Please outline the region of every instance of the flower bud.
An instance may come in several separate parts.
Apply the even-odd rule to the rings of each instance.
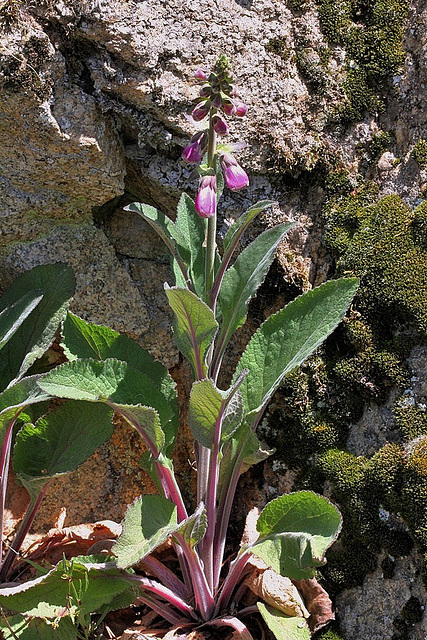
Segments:
[[[197,164],[201,161],[206,150],[207,145],[208,141],[208,135],[206,131],[196,133],[190,141],[184,148],[182,152],[182,159],[186,162],[190,164]]]
[[[216,195],[217,189],[216,176],[208,175],[200,178],[198,190],[195,202],[195,207],[198,214],[204,218],[209,218],[215,215],[216,209]]]
[[[204,82],[208,80],[208,76],[206,72],[202,69],[198,68],[193,77],[196,79]]]
[[[200,89],[199,94],[200,97],[207,98],[211,96],[212,90],[210,86],[211,85],[206,85]]]
[[[212,119],[213,128],[218,135],[226,135],[230,129],[225,121],[221,116],[215,115]]]
[[[236,110],[235,115],[239,117],[243,117],[246,115],[248,108],[248,107],[245,103],[241,102],[237,102],[236,105]]]
[[[223,100],[222,105],[222,109],[225,114],[231,116],[229,115],[234,115],[236,111],[236,107],[233,101],[229,100]]]
[[[193,120],[197,122],[202,120],[208,115],[211,105],[211,104],[209,100],[208,100],[203,103],[199,104],[192,112],[192,116]]]
[[[212,99],[212,106],[218,109],[219,108],[220,108],[222,103],[221,96],[218,94],[216,94]]]
[[[223,171],[225,182],[230,190],[235,191],[245,188],[249,184],[249,180],[248,176],[242,167],[237,162],[235,158],[231,154],[225,153],[221,156],[221,166]]]

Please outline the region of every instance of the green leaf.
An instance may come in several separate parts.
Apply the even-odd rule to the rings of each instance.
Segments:
[[[164,446],[164,434],[160,425],[170,422],[171,414],[170,408],[164,397],[158,390],[148,376],[136,370],[125,362],[113,359],[98,361],[91,359],[84,359],[60,365],[44,376],[39,385],[49,393],[58,397],[95,402],[105,402],[119,413],[133,426],[142,431],[147,439],[155,446],[158,451]],[[154,404],[154,408],[147,406],[149,401]]]
[[[152,552],[157,547],[166,541],[169,536],[177,529],[177,513],[176,506],[170,501],[161,496],[155,495],[146,495],[138,498],[129,506],[124,519],[122,531],[111,551],[117,556],[117,566],[121,568],[127,568],[137,563]]]
[[[237,219],[229,228],[224,238],[223,244],[225,253],[229,247],[235,247],[244,232],[249,225],[259,213],[275,204],[275,201],[263,200],[256,203],[240,216]]]
[[[205,257],[206,251],[205,244],[205,240],[207,221],[196,213],[194,201],[187,194],[183,193],[178,204],[177,211],[176,226],[185,238],[189,253],[185,254],[186,261],[189,266],[189,275],[195,292],[199,297],[203,298],[205,294]]]
[[[249,369],[249,373],[241,385],[241,389],[246,411],[253,414],[247,419],[255,425],[258,416],[282,381],[285,375],[301,364],[326,338],[339,324],[349,306],[358,286],[358,280],[354,278],[345,278],[330,281],[298,297],[283,309],[268,318],[255,333],[248,344],[237,366],[234,378],[238,377],[243,369]]]
[[[43,294],[36,292],[29,292],[17,301],[0,312],[0,350],[14,334],[28,316],[33,311],[43,298]]]
[[[258,602],[257,605],[263,619],[277,640],[310,640],[311,636],[309,628],[304,618],[298,617],[291,617],[286,615],[277,609],[260,602]]]
[[[45,416],[37,421],[36,425],[26,424],[17,434],[13,460],[14,470],[20,480],[29,482],[33,479],[48,478],[73,471],[87,460],[95,451],[99,447],[111,437],[114,427],[111,422],[113,412],[107,406],[87,402],[69,401],[54,409]]]
[[[205,534],[207,526],[206,510],[203,503],[200,503],[195,512],[179,524],[179,528],[174,533],[182,537],[190,547],[192,550],[201,541]]]
[[[0,394],[0,432],[4,425],[12,420],[16,414],[21,412],[24,407],[34,404],[48,401],[52,396],[41,389],[37,383],[43,377],[36,375],[24,379],[11,386]]]
[[[87,322],[69,312],[63,324],[63,345],[66,356],[71,361],[81,358],[91,358],[103,361],[112,358],[120,360],[125,362],[138,371],[149,376],[150,380],[163,395],[172,414],[170,420],[161,424],[166,438],[165,450],[168,455],[174,442],[178,428],[179,413],[175,383],[164,366],[153,358],[147,351],[143,349],[132,339],[104,326]]]
[[[259,557],[277,573],[295,580],[314,577],[315,569],[325,563],[324,555],[331,544],[335,541],[339,534],[342,522],[341,516],[337,508],[324,497],[309,491],[302,491],[296,493],[284,495],[270,502],[261,513],[257,523],[257,529],[260,535],[259,541],[250,549],[253,554]]]
[[[205,356],[217,330],[218,325],[210,308],[199,298],[187,289],[170,288],[166,286],[165,290],[170,305],[175,315],[173,325],[175,342],[182,353],[190,362],[196,379],[201,379],[206,375]]]
[[[221,441],[228,439],[241,424],[243,417],[243,406],[240,395],[236,391],[235,387],[227,391],[222,391],[217,388],[211,379],[206,379],[193,384],[190,395],[189,412],[189,424],[194,438],[205,447],[212,449],[214,442],[216,427],[222,421],[221,434]]]
[[[59,263],[36,267],[17,278],[0,299],[0,312],[14,304],[29,292],[35,292],[43,297],[34,309],[17,329],[2,350],[2,356],[0,360],[0,390],[19,380],[36,360],[41,357],[53,341],[57,330],[66,312],[67,307],[75,289],[75,281],[72,269],[67,265]]]
[[[96,611],[104,605],[112,601],[119,594],[129,589],[129,583],[125,574],[114,566],[89,564],[85,564],[75,557],[72,561],[62,560],[55,568],[44,575],[16,586],[9,586],[0,587],[0,605],[9,610],[34,617],[53,619],[62,617],[68,613],[73,615],[78,611],[88,614]],[[78,592],[79,602],[71,598],[74,589]]]
[[[135,202],[124,207],[124,210],[138,213],[159,235],[169,249],[173,257],[179,262],[183,264],[188,264],[188,258],[190,254],[190,249],[186,238],[179,227],[179,225],[174,223],[170,218],[166,216],[155,208],[149,205]]]
[[[233,332],[245,322],[247,313],[247,304],[264,280],[275,256],[276,250],[285,233],[292,227],[294,223],[284,223],[264,232],[253,241],[238,257],[233,265],[225,273],[219,293],[218,302],[223,317],[219,344],[227,344]]]
[[[53,623],[48,622],[38,618],[32,618],[18,614],[6,619],[0,619],[0,629],[5,640],[59,640],[78,640],[77,629],[74,625],[69,617],[59,619]]]

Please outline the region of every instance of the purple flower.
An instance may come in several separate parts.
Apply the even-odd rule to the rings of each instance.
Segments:
[[[245,103],[241,102],[237,102],[236,105],[236,110],[235,115],[239,117],[243,117],[246,115],[248,108],[248,107]]]
[[[209,100],[199,104],[192,112],[192,116],[193,120],[197,122],[202,120],[208,115],[210,108],[211,104]]]
[[[225,114],[229,116],[235,114],[236,112],[236,107],[233,101],[231,100],[224,100],[222,103],[222,109]]]
[[[197,69],[194,75],[194,78],[201,81],[205,81],[204,82],[208,80],[208,76],[206,72],[202,69],[200,68],[198,69]]]
[[[209,218],[215,215],[216,209],[216,195],[217,189],[216,176],[208,175],[200,178],[199,186],[196,198],[195,205],[196,210],[199,215],[204,218]]]
[[[221,116],[215,115],[212,119],[213,127],[215,131],[218,135],[226,135],[230,129],[225,121]]]
[[[186,162],[190,164],[198,164],[202,159],[206,149],[208,140],[207,131],[197,133],[192,137],[190,141],[184,148],[182,152],[182,159]]]
[[[229,189],[236,191],[244,188],[249,185],[249,180],[248,176],[242,167],[237,162],[231,154],[225,153],[221,157],[221,164],[224,175],[225,181]]]

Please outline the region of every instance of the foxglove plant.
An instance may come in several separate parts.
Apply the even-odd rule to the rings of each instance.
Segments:
[[[181,155],[185,162],[199,165],[199,185],[195,201],[183,193],[174,221],[149,205],[134,203],[125,208],[138,214],[159,233],[172,255],[175,286],[165,285],[165,293],[174,316],[173,327],[175,343],[192,368],[193,382],[187,409],[189,424],[195,440],[197,487],[194,512],[188,509],[176,478],[171,454],[178,427],[178,408],[175,386],[167,371],[130,339],[69,314],[63,325],[63,348],[69,361],[40,378],[37,385],[47,395],[106,405],[140,433],[147,447],[140,464],[154,480],[160,494],[139,497],[127,510],[121,534],[113,548],[114,557],[86,560],[87,573],[93,575],[107,571],[111,581],[119,580],[121,590],[133,588],[137,601],[151,608],[183,637],[190,629],[206,625],[232,627],[236,636],[248,640],[252,637],[244,621],[248,615],[260,615],[278,640],[293,638],[307,639],[310,634],[304,617],[295,619],[264,603],[246,607],[243,584],[254,557],[277,574],[296,580],[313,577],[316,567],[323,565],[325,552],[339,534],[341,519],[338,509],[325,498],[307,491],[277,497],[262,510],[256,525],[256,536],[242,544],[231,559],[225,559],[225,543],[239,476],[250,466],[268,457],[255,432],[270,400],[286,375],[302,363],[338,325],[349,306],[359,283],[353,278],[330,281],[301,296],[270,317],[257,330],[248,343],[225,390],[217,385],[224,376],[226,351],[237,330],[246,322],[248,304],[265,278],[282,238],[294,224],[285,222],[263,232],[235,258],[242,235],[258,214],[274,204],[270,201],[257,202],[233,223],[224,237],[221,249],[217,243],[217,207],[224,183],[233,191],[248,186],[248,176],[231,153],[231,145],[217,144],[217,136],[228,134],[227,116],[243,117],[248,109],[237,96],[226,57],[221,57],[210,73],[199,69],[195,79],[202,85],[192,113],[195,122],[206,122],[206,128],[195,134]],[[164,564],[155,550],[168,540],[172,542],[180,569],[177,574]],[[6,593],[0,589],[0,604],[22,612],[22,590],[13,587]],[[24,590],[36,594],[45,577],[34,584]]]

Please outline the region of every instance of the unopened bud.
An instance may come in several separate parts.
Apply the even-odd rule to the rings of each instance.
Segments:
[[[206,82],[208,79],[207,73],[202,69],[198,68],[194,75],[194,76],[195,79]]]
[[[224,100],[222,103],[222,109],[225,114],[229,116],[234,115],[236,111],[236,107],[233,101],[229,100]]]
[[[193,120],[197,122],[202,120],[208,115],[211,105],[210,101],[208,99],[207,101],[198,105],[192,112],[192,116]]]
[[[246,115],[248,108],[248,107],[245,103],[241,102],[237,102],[236,105],[236,110],[235,115],[239,117],[243,117]]]
[[[209,218],[215,215],[216,209],[216,195],[217,189],[216,176],[209,175],[201,177],[195,203],[195,207],[198,214],[202,217]]]
[[[186,162],[190,164],[198,164],[202,159],[207,147],[208,139],[208,135],[206,131],[202,132],[199,132],[193,136],[188,144],[184,148],[182,152],[182,159]]]
[[[215,131],[218,135],[225,135],[228,133],[229,129],[228,125],[222,117],[218,115],[215,115],[212,119],[213,127]]]

